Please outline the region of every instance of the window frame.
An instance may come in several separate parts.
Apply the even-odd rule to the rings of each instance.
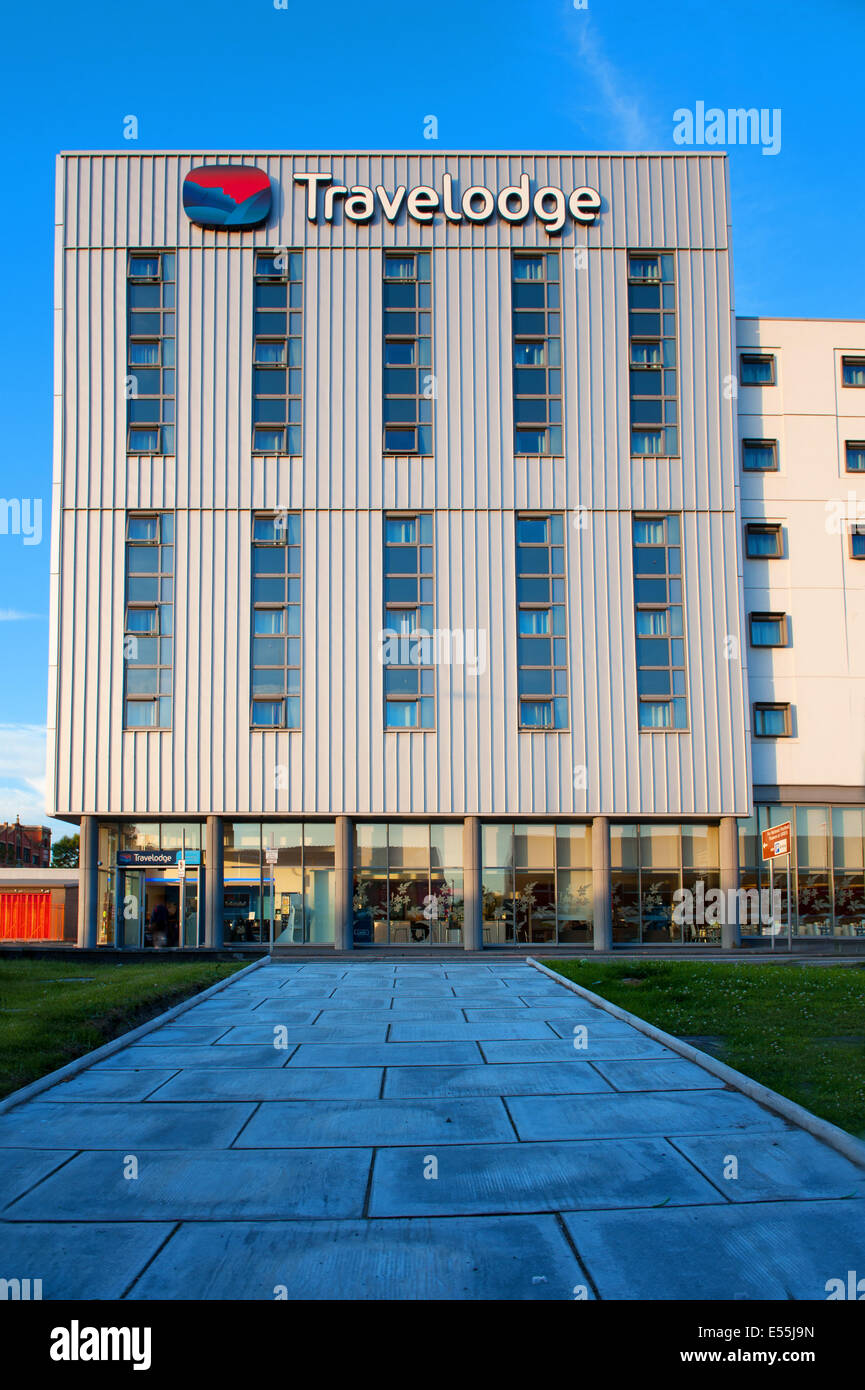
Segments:
[[[741,467],[743,472],[754,474],[760,474],[780,471],[779,451],[779,443],[778,439],[762,438],[743,438],[741,442]],[[770,456],[773,461],[769,467],[757,467],[749,466],[746,462],[746,453],[749,448],[759,447],[762,452]]]
[[[763,352],[756,349],[742,349],[739,354],[739,383],[741,387],[758,388],[777,385],[776,358],[775,352]],[[751,364],[757,362],[768,362],[770,366],[770,378],[765,381],[744,381],[742,372],[743,366],[747,363]]]
[[[306,265],[303,248],[260,248],[254,248],[252,304],[251,405],[251,452],[254,457],[303,457],[304,367]],[[285,372],[285,390],[271,394],[257,390],[257,372]],[[285,286],[285,306],[258,305],[256,301],[258,286]],[[258,401],[284,402],[284,417],[282,421],[260,421],[255,418]],[[284,361],[271,363],[257,361],[258,343],[278,343],[284,346]],[[285,318],[285,330],[282,334],[270,327],[258,332],[259,315],[264,315],[264,323],[282,313]],[[281,444],[274,448],[270,445],[258,445],[257,434],[268,430],[272,433],[282,432]],[[259,263],[268,262],[273,265],[279,256],[286,256],[285,268],[272,275],[259,270]],[[300,362],[294,366],[290,362],[291,350],[289,344],[294,338],[299,341]],[[292,304],[292,287],[299,284],[298,304]],[[298,390],[292,390],[292,373],[298,374]],[[297,258],[299,275],[292,274],[293,258]],[[293,331],[295,317],[299,317],[299,331]],[[297,409],[297,419],[291,418],[293,404]]]
[[[669,249],[656,248],[637,250],[629,248],[626,252],[626,308],[628,319],[628,448],[631,459],[643,460],[681,457],[680,369],[678,348],[679,332],[678,299],[675,252]],[[657,309],[631,304],[631,289],[641,285],[658,285],[659,301]],[[657,423],[634,423],[635,402],[655,400],[659,401],[661,418]],[[633,375],[652,372],[660,374],[660,392],[635,392]],[[656,363],[634,361],[634,347],[657,344],[660,360]],[[657,437],[661,447],[657,450],[635,450],[635,438],[637,434]],[[633,267],[638,261],[657,261],[657,276],[633,275]],[[637,327],[643,318],[648,321],[655,313],[658,318],[658,332]],[[665,332],[665,315],[673,315],[673,333]],[[664,304],[666,287],[671,287],[672,306]],[[670,362],[666,361],[666,345],[671,343]],[[666,419],[670,404],[675,419]],[[663,263],[665,257],[670,263],[668,276]],[[670,374],[673,378],[672,390],[668,390]],[[667,449],[672,437],[675,449]]]
[[[510,254],[511,337],[511,390],[514,458],[565,458],[564,386],[564,339],[562,331],[563,298],[561,257],[559,250],[516,248]],[[515,287],[519,284],[536,284],[544,287],[543,306],[533,311],[544,316],[544,332],[528,333],[517,316],[532,311],[516,304]],[[545,388],[543,392],[517,391],[517,371],[529,368],[545,372]],[[544,419],[536,422],[517,420],[517,401],[544,402]],[[526,450],[518,441],[518,433],[533,430],[535,423],[549,448],[536,451]],[[545,361],[535,364],[517,362],[517,347],[543,344]],[[541,259],[543,266],[543,278],[535,279],[515,275],[517,263]],[[559,375],[559,391],[550,391],[550,373],[556,371]],[[558,364],[552,361],[549,345],[552,341],[557,343]],[[555,266],[555,276],[548,273],[551,265]],[[555,294],[551,296],[549,286],[555,286]],[[553,321],[557,322],[557,328],[550,327]],[[553,419],[557,409],[559,419]]]
[[[851,389],[865,389],[865,354],[853,353],[846,353],[841,355],[841,384],[842,388]],[[845,381],[844,375],[848,365],[854,365],[862,371],[863,375],[863,380],[859,382],[851,382]]]
[[[251,731],[283,730],[300,731],[303,726],[303,581],[304,575],[303,516],[300,510],[277,511],[262,509],[253,511],[250,530],[250,545],[249,722]],[[255,599],[255,579],[269,576],[255,573],[255,549],[271,549],[278,546],[285,551],[282,571],[269,577],[282,578],[284,585],[284,600]],[[281,638],[284,644],[284,659],[282,664],[256,663],[256,636]],[[254,677],[257,670],[283,673],[282,693],[274,695],[255,694]],[[284,615],[282,633],[257,634],[255,630],[255,615],[259,612],[279,612]],[[279,720],[275,723],[260,723],[255,720],[255,705],[279,706]],[[256,537],[256,524],[259,520],[273,522],[275,533],[282,529],[282,538]],[[297,608],[299,617],[299,632],[290,633],[289,612],[290,608]],[[299,663],[289,662],[289,640],[298,641]],[[289,700],[297,701],[297,722],[288,722],[287,705]],[[289,692],[289,673],[296,670],[298,674],[298,689],[296,695]],[[296,602],[289,597],[289,583],[295,579],[299,586],[299,597]],[[290,552],[293,548],[299,551],[299,563],[297,571],[290,569]],[[296,545],[290,539],[290,523],[296,521],[299,535]]]
[[[753,705],[752,732],[752,738],[768,739],[792,737],[792,708],[790,702],[774,701],[755,701]],[[784,718],[784,730],[780,733],[772,733],[759,731],[757,725],[757,714],[764,714],[771,711],[781,711]]]
[[[865,560],[865,523],[861,523],[851,522],[847,529],[848,535],[848,545],[849,557],[854,561],[858,561]],[[861,552],[857,554],[854,545],[854,538],[861,538],[863,542],[863,548]]]
[[[770,560],[784,558],[785,554],[784,543],[784,532],[782,523],[754,522],[745,522],[745,558],[755,560]],[[749,545],[750,537],[756,534],[770,534],[774,536],[777,543],[774,553],[755,553],[750,550]]]
[[[557,510],[520,510],[514,515],[515,630],[517,722],[518,734],[557,734],[569,732],[571,727],[570,668],[568,637],[567,529],[564,514]],[[550,642],[550,664],[532,665],[519,661],[520,641],[528,635],[520,632],[520,616],[521,612],[547,612],[550,616],[549,638]],[[519,582],[521,577],[518,563],[520,549],[548,550],[550,597],[548,602],[520,599]],[[524,671],[550,671],[550,696],[540,694],[523,695],[520,691],[520,672]],[[542,542],[519,541],[519,522],[532,520],[543,521],[547,524],[547,539]],[[536,705],[549,704],[552,718],[551,724],[529,724],[523,722],[523,705]],[[556,721],[556,700],[565,700],[566,723],[559,725]],[[556,634],[554,611],[557,607],[563,610],[563,633]],[[553,568],[553,552],[561,548],[563,557],[561,574]],[[564,642],[564,666],[555,659],[555,640]],[[564,670],[564,694],[558,694],[555,689],[556,672]],[[553,584],[556,579],[561,579],[563,596],[560,603],[553,598]],[[558,518],[561,528],[561,543],[555,539],[554,518]]]
[[[434,456],[435,390],[428,396],[422,388],[422,378],[426,375],[434,384],[433,349],[433,252],[431,247],[386,247],[381,252],[381,384],[382,394],[381,445],[383,455],[388,458],[401,457],[430,458]],[[415,330],[413,334],[388,331],[388,314],[394,307],[386,304],[386,286],[399,283],[415,285],[415,302],[412,310]],[[414,370],[417,390],[413,393],[402,393],[388,390],[386,373],[401,366]],[[392,343],[415,345],[416,362],[410,364],[388,363],[388,345]],[[415,402],[414,419],[405,421],[388,421],[388,401]],[[414,432],[414,448],[392,447],[387,443],[388,431],[401,427]],[[414,261],[414,275],[410,277],[387,276],[387,263],[410,258]],[[421,304],[423,285],[429,286],[429,306]],[[428,431],[429,448],[421,448],[422,430]],[[427,314],[429,332],[421,332],[421,317]],[[426,257],[427,278],[421,276],[421,257]],[[425,411],[424,402],[428,402],[428,419],[423,418]],[[421,361],[424,355],[429,356],[428,364]]]
[[[637,698],[637,734],[677,734],[690,732],[690,713],[686,613],[684,589],[684,537],[683,514],[675,511],[663,512],[635,511],[631,518],[631,557],[633,596],[635,679]],[[669,557],[665,552],[665,566],[663,575],[638,574],[636,563],[637,550],[657,547],[636,540],[635,529],[638,522],[659,522],[664,523],[664,538],[661,544],[666,552],[677,548],[679,552],[679,573],[675,574],[669,570]],[[637,631],[638,615],[644,612],[663,612],[668,615],[666,636],[669,646],[669,662],[665,665],[652,666],[640,661],[638,643],[646,637]],[[640,671],[666,671],[670,673],[670,694],[641,694],[639,688]],[[663,601],[637,600],[637,580],[664,577],[667,598]],[[641,723],[640,714],[641,705],[655,705],[665,703],[669,706],[671,720],[669,724],[655,726]],[[675,700],[684,700],[686,722],[682,726],[675,723]],[[681,610],[681,635],[672,633],[673,624],[669,616],[676,607]],[[682,641],[682,664],[673,661],[672,641]],[[674,688],[676,671],[683,671],[683,693],[677,693]],[[679,540],[671,542],[668,522],[676,520]],[[681,597],[677,600],[671,597],[671,581],[679,581]]]
[[[749,645],[758,650],[784,649],[790,647],[789,636],[789,616],[786,612],[761,610],[748,613]],[[773,642],[755,642],[754,637],[754,626],[755,622],[774,623],[779,624],[781,641]]]
[[[857,475],[861,474],[865,476],[865,440],[844,440],[844,458],[845,472]],[[851,451],[855,451],[861,453],[863,458],[863,466],[860,468],[850,468],[850,459]]]
[[[424,608],[431,608],[433,621],[429,633],[431,642],[435,641],[435,513],[427,508],[418,511],[388,510],[382,514],[382,594],[383,616],[386,629],[399,631],[398,623],[390,621],[392,615],[419,613]],[[427,733],[436,731],[438,706],[437,696],[438,672],[433,648],[430,662],[382,662],[382,718],[384,733]],[[416,602],[387,599],[387,551],[389,547],[416,551],[416,571],[397,571],[398,576],[417,579],[418,597]],[[418,671],[418,692],[388,692],[386,672],[393,669]],[[415,523],[415,542],[389,542],[387,538],[388,521],[411,521]],[[388,724],[388,707],[416,705],[417,723],[404,725]],[[432,720],[428,723],[421,723],[422,703],[425,699],[432,699]],[[432,671],[432,693],[422,691],[422,675],[424,671]],[[422,599],[421,586],[423,579],[431,580],[431,598],[428,603]],[[431,549],[431,570],[423,569],[422,549]],[[422,518],[429,521],[429,541],[423,540]],[[422,622],[416,624],[412,631],[427,631]]]
[[[176,457],[176,435],[177,249],[129,247],[126,256],[125,327],[125,379],[137,381],[135,394],[126,396],[126,418],[125,451],[128,457]],[[160,290],[160,306],[148,309],[132,305],[130,290],[137,285],[157,286]],[[158,360],[154,363],[135,363],[131,361],[133,343],[156,343]],[[144,371],[158,372],[160,391],[140,394],[137,389],[138,374]],[[152,421],[132,419],[134,401],[154,402],[158,418]],[[145,331],[133,326],[132,314],[149,313],[159,316],[159,331]],[[136,259],[155,259],[157,273],[153,275],[134,275],[131,268]],[[132,437],[155,433],[155,447]],[[166,389],[169,384],[167,374],[171,375],[170,390]],[[171,331],[166,330],[170,321]]]
[[[124,547],[124,611],[123,707],[122,726],[124,732],[161,732],[173,729],[175,637],[173,617],[176,576],[176,530],[174,513],[165,509],[128,511],[125,520]],[[153,663],[142,663],[139,669],[155,671],[155,690],[149,694],[128,690],[128,664],[131,658],[126,655],[126,643],[129,638],[136,640],[151,640],[155,642],[157,660]],[[148,577],[156,580],[159,593],[157,598],[144,600],[130,599],[129,578]],[[157,551],[157,566],[155,570],[139,571],[131,570],[130,557],[134,550]],[[128,623],[130,612],[156,612],[155,628],[143,632],[129,629]],[[128,710],[131,705],[152,707],[156,719],[151,724],[132,724],[128,722]],[[130,523],[152,519],[156,522],[154,538],[129,537]],[[170,608],[173,613],[169,631],[163,633],[162,608]],[[160,722],[160,702],[165,699],[169,701],[169,720],[167,724]],[[171,549],[171,569],[163,569],[163,551]],[[165,580],[171,583],[171,599],[163,599],[162,592]],[[164,642],[170,642],[170,662],[162,661]],[[169,673],[169,691],[162,691],[164,671]]]

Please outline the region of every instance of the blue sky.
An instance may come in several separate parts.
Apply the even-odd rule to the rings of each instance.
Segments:
[[[1,351],[4,431],[0,468],[0,497],[42,499],[42,539],[26,545],[24,536],[0,534],[0,777],[0,819],[43,820],[44,728],[46,718],[52,394],[52,258],[54,157],[60,149],[297,148],[672,149],[676,109],[756,107],[781,110],[781,150],[772,157],[751,146],[730,148],[736,307],[738,314],[865,318],[862,252],[865,200],[861,138],[861,57],[865,42],[864,0],[791,0],[762,7],[745,0],[708,5],[690,0],[591,0],[579,10],[571,0],[439,0],[433,5],[347,0],[312,6],[303,0],[215,0],[194,6],[153,0],[146,6],[49,0],[6,10],[0,103],[10,177],[3,188],[0,242],[6,273]],[[438,118],[438,145],[423,141],[423,119],[431,113]],[[123,140],[123,120],[138,117],[138,142]]]

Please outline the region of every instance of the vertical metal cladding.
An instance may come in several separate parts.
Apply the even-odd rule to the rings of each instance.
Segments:
[[[55,478],[59,571],[54,580],[56,755],[52,774],[54,810],[71,814],[342,813],[403,815],[736,814],[749,809],[741,666],[723,658],[724,635],[740,638],[735,423],[722,379],[733,370],[725,163],[719,156],[336,154],[189,154],[178,155],[67,155],[58,168],[57,388],[59,399]],[[439,667],[436,732],[384,731],[378,635],[382,622],[382,516],[389,509],[435,512],[436,621],[442,628],[486,631],[487,668],[475,678],[461,666]],[[295,171],[329,171],[340,184],[442,186],[443,174],[498,190],[528,173],[533,186],[597,187],[604,202],[598,222],[549,236],[538,221],[435,222],[310,222]],[[638,734],[631,548],[632,515],[640,511],[682,511],[691,727],[686,733]],[[177,519],[174,723],[170,733],[122,730],[123,537],[128,510],[174,509]],[[561,511],[567,539],[570,729],[553,734],[517,730],[514,512],[523,509]],[[250,543],[253,511],[295,509],[303,518],[303,731],[250,730]],[[252,294],[254,251],[267,246],[304,252],[303,458],[268,458],[251,454]],[[520,248],[560,249],[563,302],[564,459],[513,457],[510,252]],[[177,454],[171,459],[127,456],[125,438],[126,250],[141,246],[177,250]],[[400,247],[432,250],[434,458],[382,455],[381,250]],[[626,260],[628,248],[673,251],[677,274],[681,459],[631,460],[629,448]],[[180,207],[183,176],[197,164],[229,160],[264,167],[274,182],[274,212],[262,228],[230,233],[191,225]]]

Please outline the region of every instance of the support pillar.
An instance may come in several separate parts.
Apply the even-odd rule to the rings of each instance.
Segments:
[[[722,949],[731,950],[738,948],[741,944],[741,933],[739,919],[739,900],[737,893],[739,886],[738,825],[735,817],[722,817],[720,824],[720,885],[723,907],[721,938]]]
[[[206,821],[205,904],[205,932],[204,943],[206,947],[219,948],[223,947],[224,915],[224,861],[223,818],[217,815],[209,815]]]
[[[354,949],[353,912],[354,876],[353,856],[354,846],[354,829],[352,817],[337,815],[335,829],[335,913],[334,944],[335,950],[350,950]]]
[[[97,944],[98,904],[98,820],[92,816],[81,816],[79,830],[79,893],[78,916],[78,946],[82,948],[95,948]]]
[[[592,875],[594,931],[593,942],[595,951],[612,951],[611,872],[610,833],[609,817],[596,815],[592,823]]]
[[[465,817],[463,839],[464,891],[464,911],[463,942],[465,951],[479,951],[483,949],[482,878],[481,851],[481,822],[478,816]]]

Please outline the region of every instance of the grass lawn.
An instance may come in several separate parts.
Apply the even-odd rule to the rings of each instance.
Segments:
[[[14,959],[0,962],[0,1098],[133,1028],[244,967],[248,962],[209,962],[191,963],[157,960],[152,963],[37,961]]]
[[[587,960],[547,963],[564,976],[672,1034],[679,1037],[860,1138],[865,1138],[865,967],[649,962],[634,959],[620,963],[597,963]]]

